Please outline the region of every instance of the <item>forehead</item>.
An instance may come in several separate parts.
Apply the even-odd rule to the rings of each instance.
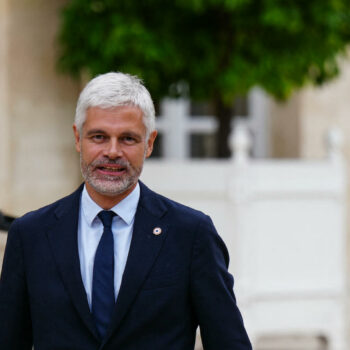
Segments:
[[[143,114],[140,108],[135,106],[117,106],[119,107],[107,108],[95,107],[91,107],[87,110],[85,122],[82,129],[88,129],[97,127],[104,128],[111,130],[123,128],[142,129],[142,132],[145,128],[143,118]]]

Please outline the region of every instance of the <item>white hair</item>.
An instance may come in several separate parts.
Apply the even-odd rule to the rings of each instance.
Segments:
[[[117,72],[112,72],[100,75],[91,80],[82,91],[79,97],[77,104],[75,118],[75,122],[77,129],[81,132],[83,125],[85,121],[88,108],[93,107],[98,107],[107,109],[122,106],[134,106],[140,108],[143,115],[143,121],[146,128],[146,138],[155,128],[155,114],[154,105],[150,94],[139,78],[128,74]]]

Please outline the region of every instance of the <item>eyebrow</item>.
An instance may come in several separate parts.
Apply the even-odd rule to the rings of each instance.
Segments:
[[[90,129],[86,134],[86,136],[90,136],[98,134],[104,134],[104,135],[108,134],[105,130],[99,129]],[[142,139],[142,136],[137,133],[136,133],[132,131],[125,131],[119,136],[128,136],[133,137],[137,139]]]
[[[141,138],[143,137],[139,134],[131,131],[126,131],[122,133],[121,136],[129,136],[137,138]]]
[[[100,129],[91,129],[93,130],[89,130],[86,135],[89,136],[96,134],[106,134],[106,132],[104,130]]]

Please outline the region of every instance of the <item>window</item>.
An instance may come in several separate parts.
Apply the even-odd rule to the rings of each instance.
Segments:
[[[174,100],[168,99],[164,99],[160,108],[157,108],[161,115],[156,118],[158,133],[158,137],[154,145],[153,158],[175,158],[179,159],[188,158],[214,158],[217,156],[216,151],[217,147],[216,131],[219,123],[215,117],[215,109],[212,103],[206,102],[189,101],[184,99],[178,99]],[[247,118],[248,114],[248,99],[244,97],[238,97],[233,104],[233,116],[241,118]]]

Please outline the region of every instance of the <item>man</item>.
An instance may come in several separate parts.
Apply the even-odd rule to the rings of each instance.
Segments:
[[[153,192],[138,181],[145,158],[150,156],[157,133],[154,127],[154,107],[149,93],[136,77],[120,73],[108,73],[93,79],[81,93],[77,106],[74,130],[76,148],[80,155],[81,169],[85,182],[76,192],[48,206],[25,215],[14,222],[9,232],[0,285],[0,350],[31,350],[33,343],[36,350],[193,350],[196,329],[199,324],[205,350],[250,350],[251,346],[233,295],[233,277],[227,272],[228,254],[209,217],[199,212],[174,202]]]

